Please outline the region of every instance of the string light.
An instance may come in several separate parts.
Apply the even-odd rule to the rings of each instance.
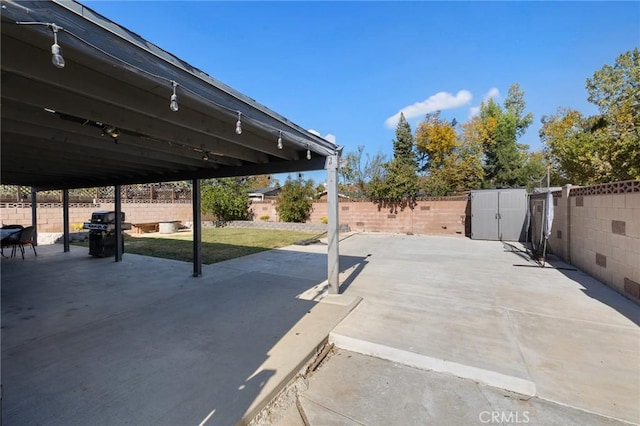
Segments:
[[[203,162],[204,161],[208,161],[209,159],[209,157],[208,152],[205,151],[202,157]]]
[[[51,47],[52,58],[51,60],[53,65],[58,68],[61,69],[65,67],[65,61],[61,53],[61,48],[57,42],[57,35],[58,31],[62,29],[62,27],[60,27],[55,24],[51,24],[50,27],[53,32],[54,43]]]
[[[241,121],[241,113],[242,112],[238,111],[238,119],[236,125],[235,131],[239,136],[242,132]]]
[[[53,23],[41,22],[22,22],[16,21],[15,24],[20,25],[41,25],[49,27],[53,31],[54,42],[51,47],[52,59],[52,64],[58,68],[65,68],[65,61],[62,55],[62,50],[60,46],[57,42],[57,33],[62,31],[79,41],[114,60],[124,64],[152,77],[172,84],[173,92],[170,98],[170,109],[175,112],[178,111],[177,90],[178,83],[165,77],[152,73],[126,61],[119,57],[101,48],[66,29]],[[182,90],[186,90],[193,95],[198,97],[211,104],[231,112],[236,112],[238,116],[235,131],[239,136],[242,132],[242,113],[225,105],[217,103],[203,96],[196,91],[192,90],[187,87],[181,86]],[[278,149],[282,149],[282,131],[278,130]],[[310,145],[306,143],[307,149],[307,160],[311,159]],[[117,141],[119,134],[116,128],[115,136],[108,134]],[[176,145],[191,149],[189,146],[180,144]],[[299,142],[295,144],[301,145]]]
[[[171,111],[176,112],[178,111],[179,107],[177,99],[176,89],[178,85],[178,83],[172,80],[173,93],[170,98],[170,107]]]

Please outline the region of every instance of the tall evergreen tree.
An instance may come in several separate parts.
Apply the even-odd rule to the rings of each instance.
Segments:
[[[400,162],[415,166],[417,167],[416,155],[414,149],[414,138],[410,126],[402,112],[396,130],[396,137],[393,141],[393,145],[394,159],[398,159]]]
[[[384,165],[384,175],[374,177],[370,184],[370,196],[375,202],[390,203],[393,210],[398,206],[411,205],[417,193],[418,189],[417,160],[414,148],[414,138],[409,124],[402,113],[396,129],[396,137],[393,141],[394,159]]]

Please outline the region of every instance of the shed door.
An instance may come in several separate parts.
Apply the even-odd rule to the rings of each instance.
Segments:
[[[498,203],[498,239],[505,241],[524,241],[524,231],[526,216],[526,192],[522,191],[505,191],[499,192]]]
[[[495,191],[488,191],[486,192],[476,192],[472,193],[471,207],[472,211],[471,224],[471,235],[473,239],[490,240],[499,240],[498,211],[498,201],[499,193]]]

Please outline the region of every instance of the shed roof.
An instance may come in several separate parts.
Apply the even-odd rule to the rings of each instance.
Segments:
[[[38,1],[22,1],[2,0],[1,98],[2,102],[1,144],[2,154],[0,178],[2,183],[30,186],[40,189],[57,189],[275,173],[323,169],[327,156],[335,153],[338,146],[309,132],[280,115],[77,2],[60,0]],[[61,48],[66,65],[61,70],[51,63],[54,30],[58,27],[57,43]],[[168,107],[175,83],[179,109],[175,112]],[[237,119],[241,121],[242,134],[235,132]],[[279,136],[282,140],[282,149],[277,148]]]

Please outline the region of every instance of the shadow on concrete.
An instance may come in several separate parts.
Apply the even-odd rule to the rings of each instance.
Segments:
[[[191,278],[190,263],[126,254],[121,262],[89,257],[86,248],[72,247],[71,253],[61,253],[61,246],[40,246],[38,258],[2,262],[2,375],[3,395],[2,420],[8,424],[131,424],[142,425],[173,424],[234,424],[240,420],[262,390],[278,373],[279,368],[263,368],[275,365],[270,359],[273,347],[289,332],[296,331],[293,338],[308,339],[296,325],[310,314],[315,302],[296,299],[296,295],[326,279],[326,254],[275,250],[205,267],[202,278]],[[363,259],[343,256],[343,269],[358,264]]]
[[[567,277],[580,285],[584,294],[605,304],[619,312],[637,325],[640,325],[640,309],[639,305],[601,281],[570,265],[553,255],[549,255],[547,259],[547,267],[551,267],[558,270]]]
[[[368,258],[372,255],[368,253],[365,257],[358,261],[355,265],[347,266],[348,265],[359,258],[348,256],[340,256],[340,262],[341,270],[343,270],[356,266],[354,270],[350,272],[349,276],[340,284],[340,291],[345,292],[362,272],[368,264]]]
[[[531,257],[530,253],[526,251],[522,245],[503,242],[503,246],[506,252],[511,252],[518,256],[526,262],[525,264],[515,264],[512,266],[521,267],[530,267],[542,269],[552,269],[557,270],[570,279],[580,285],[582,292],[588,296],[601,302],[611,307],[638,325],[640,325],[640,311],[637,304],[604,283],[573,266],[563,261],[553,254],[547,254],[546,259],[542,260],[536,260]]]

